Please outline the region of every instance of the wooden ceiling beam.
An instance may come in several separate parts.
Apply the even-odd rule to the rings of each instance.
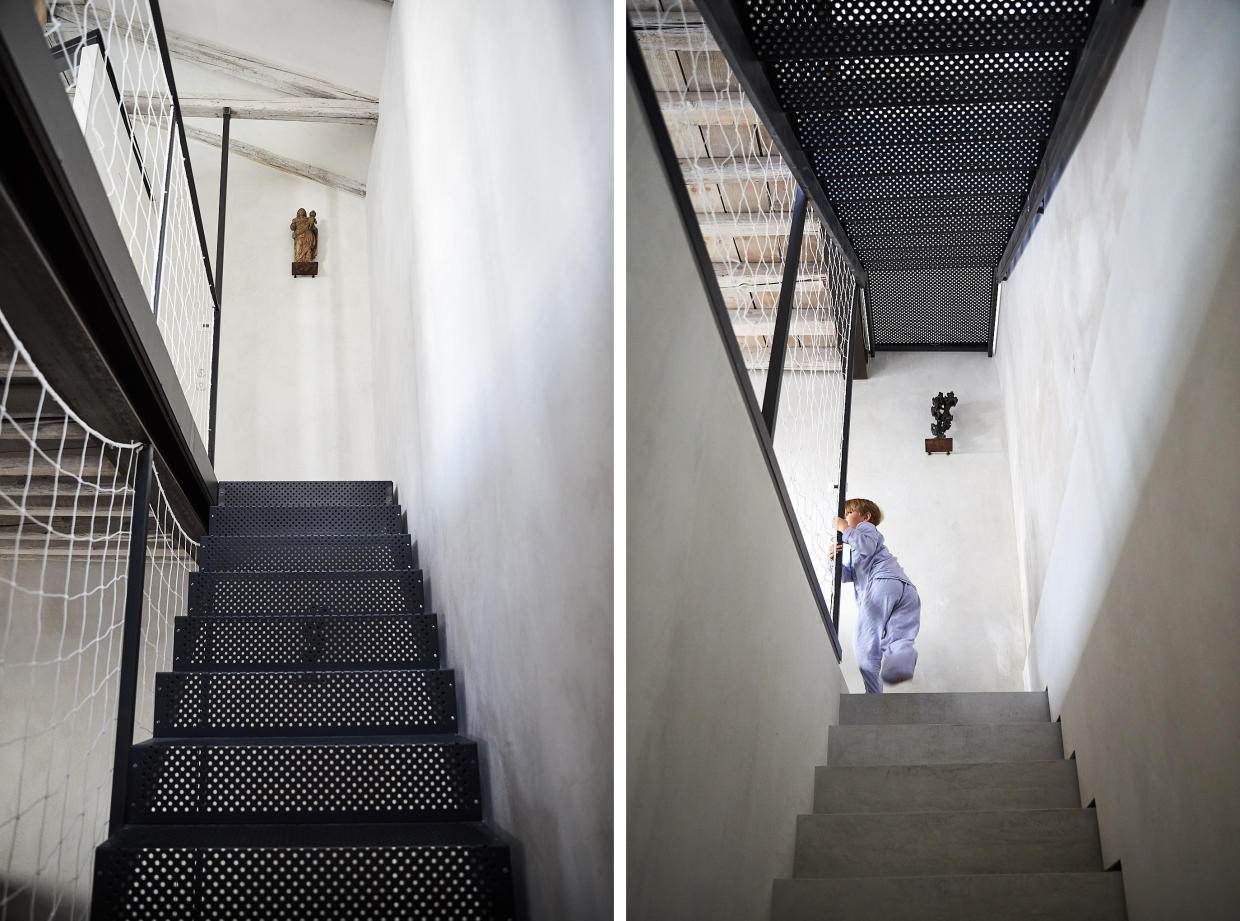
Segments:
[[[746,157],[742,159],[729,158],[680,160],[682,172],[688,181],[704,183],[719,183],[735,181],[780,182],[795,183],[794,179],[780,157]]]
[[[366,195],[366,184],[350,178],[310,164],[284,157],[266,149],[230,138],[230,152],[275,169],[362,197]],[[187,137],[220,148],[222,144],[222,136],[187,124],[186,129]]]
[[[188,118],[221,118],[225,107],[229,108],[232,119],[243,119],[306,122],[325,122],[373,126],[378,123],[379,103],[360,100],[304,97],[267,100],[243,99],[223,97],[181,95],[180,100],[182,116]],[[151,94],[125,93],[126,105],[147,111],[161,104],[162,98]]]
[[[698,214],[699,225],[703,235],[727,238],[749,236],[771,236],[786,238],[790,232],[791,215],[777,217],[768,213],[733,214],[727,213]],[[806,235],[817,235],[820,227],[816,221],[806,221],[804,231]]]
[[[175,58],[215,70],[287,95],[317,99],[341,99],[378,103],[378,98],[242,51],[172,30],[165,30],[169,53]],[[118,38],[129,38],[132,31],[139,31],[134,40],[145,44],[150,38],[150,23],[138,20],[131,23],[114,15],[108,9],[81,2],[58,4],[57,12],[70,8],[75,16],[57,16],[61,41],[68,43],[93,28],[99,28],[105,42]]]
[[[664,119],[670,121],[702,125],[756,125],[759,121],[757,114],[740,93],[735,91],[726,95],[711,93],[656,93]]]

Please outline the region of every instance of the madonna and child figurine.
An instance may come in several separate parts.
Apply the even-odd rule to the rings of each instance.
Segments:
[[[946,396],[940,391],[931,401],[931,415],[933,419],[930,430],[933,437],[925,440],[925,447],[927,454],[936,453],[943,453],[950,454],[952,450],[952,438],[945,436],[953,421],[951,409],[958,404],[958,399],[953,392],[949,391]]]
[[[292,264],[292,277],[316,277],[318,265],[317,261],[318,231],[315,211],[311,210],[308,215],[304,208],[299,208],[290,225],[294,246],[294,260]]]

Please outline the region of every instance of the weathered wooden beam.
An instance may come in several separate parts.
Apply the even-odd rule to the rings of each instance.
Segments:
[[[657,12],[641,13],[630,13],[630,20],[639,45],[643,50],[658,51],[685,51],[716,50],[718,46],[698,13],[663,13]]]
[[[310,164],[284,157],[266,149],[230,138],[230,151],[253,161],[284,172],[363,197],[367,194],[364,183]],[[187,125],[185,130],[188,137],[218,148],[222,146],[222,137],[215,133]]]
[[[715,274],[721,289],[778,289],[782,283],[782,265],[770,264],[764,269],[743,274],[738,272],[734,274],[729,266],[724,264],[714,264]],[[828,282],[828,276],[821,274],[799,274],[797,280],[798,287],[809,285],[820,285]]]
[[[835,339],[837,332],[836,325],[832,320],[808,319],[804,316],[807,311],[794,308],[791,323],[790,337],[814,336]],[[762,336],[768,337],[773,335],[775,319],[773,312],[769,318],[732,319],[733,329],[738,338]]]
[[[698,215],[699,225],[704,236],[720,237],[765,236],[787,237],[790,224],[790,216],[778,217],[764,213],[742,214],[714,213]],[[805,235],[817,235],[819,231],[818,221],[807,221],[804,229]]]
[[[682,171],[687,180],[705,183],[719,183],[733,181],[782,181],[790,184],[795,181],[780,157],[748,157],[743,159],[732,158],[684,160],[680,161]]]
[[[790,342],[785,355],[784,373],[815,372],[828,372],[843,373],[843,366],[838,357],[825,356],[822,348],[806,349],[794,345]],[[758,348],[741,348],[746,367],[749,371],[768,371],[771,351],[770,345],[764,345]]]
[[[260,57],[172,30],[166,30],[169,53],[175,58],[203,66],[289,95],[313,98],[350,99],[377,103],[377,98]],[[62,41],[67,42],[97,26],[106,39],[131,37],[131,24],[123,18],[117,18],[107,9],[79,2],[60,4],[57,9]],[[132,25],[139,33],[135,40],[145,43],[149,36],[150,24],[136,19]],[[59,14],[63,9],[71,9],[77,18]]]
[[[225,107],[229,108],[233,119],[269,120],[303,122],[326,122],[374,126],[378,121],[379,108],[377,102],[349,99],[315,98],[291,98],[263,100],[180,95],[181,114],[187,118],[220,118]],[[141,110],[159,105],[163,98],[151,94],[125,93],[126,105]]]
[[[662,92],[657,94],[661,111],[665,119],[672,122],[706,125],[754,125],[760,122],[756,113],[740,92],[735,91],[723,96],[712,93],[689,93],[683,94]]]
[[[377,98],[243,52],[176,32],[168,31],[169,52],[176,58],[210,68],[296,97],[350,99],[378,103]]]

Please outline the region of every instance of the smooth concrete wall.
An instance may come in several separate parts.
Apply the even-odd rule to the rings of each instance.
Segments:
[[[466,4],[401,0],[394,9],[368,195],[373,358],[380,468],[398,481],[462,693],[465,733],[482,741],[487,820],[516,840],[517,876],[528,917],[547,921],[610,918],[612,909],[612,527],[613,466],[611,5],[601,0],[585,3]]]
[[[1240,646],[1239,485],[1234,462],[1240,432],[1240,104],[1240,5],[1222,0],[1146,4],[1099,109],[1004,294],[998,355],[1012,445],[1013,480],[1032,625],[1029,671],[1033,687],[1049,686],[1053,713],[1063,719],[1065,746],[1077,755],[1083,799],[1096,800],[1106,863],[1121,860],[1131,921],[1231,918],[1240,899],[1240,884],[1233,867],[1240,826],[1240,801],[1236,797],[1240,736],[1234,731],[1240,688],[1233,661]]]
[[[825,763],[827,726],[835,721],[844,684],[704,293],[649,132],[630,89],[627,123],[627,388],[627,703],[628,911],[633,921],[755,921],[769,916],[772,880],[792,873],[796,815],[812,809],[813,766]]]
[[[869,363],[869,379],[856,381],[853,386],[847,495],[873,499],[885,512],[880,531],[918,589],[922,602],[922,625],[918,640],[919,660],[914,680],[887,690],[894,692],[999,691],[1024,689],[1025,632],[1020,610],[1011,487],[997,373],[994,361],[982,353],[880,352]],[[954,391],[959,401],[954,411],[952,455],[926,455],[923,441],[930,436],[930,398],[939,392]],[[853,651],[857,612],[852,585],[844,585],[841,598],[841,638],[845,647],[844,671],[852,692],[864,692]]]

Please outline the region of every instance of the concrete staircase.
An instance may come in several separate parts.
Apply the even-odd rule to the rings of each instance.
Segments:
[[[1125,921],[1122,874],[1104,872],[1095,811],[1081,808],[1075,763],[1064,758],[1059,724],[1051,722],[1045,693],[843,695],[838,726],[829,727],[828,765],[816,769],[814,813],[798,817],[793,879],[775,880],[771,921],[1017,921]]]

